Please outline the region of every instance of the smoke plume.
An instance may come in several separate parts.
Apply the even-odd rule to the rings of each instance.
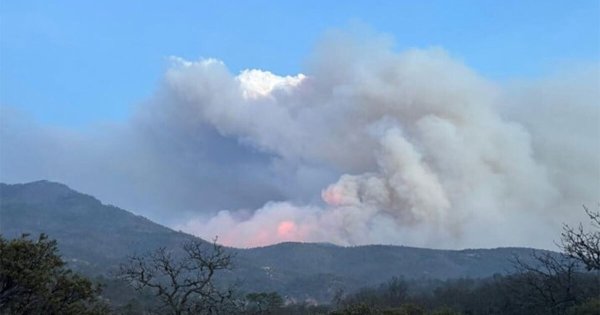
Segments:
[[[6,107],[2,111],[0,169],[3,181],[24,181],[43,177],[61,181],[180,229],[209,239],[218,234],[220,242],[239,247],[258,246],[285,241],[331,242],[344,245],[379,243],[412,245],[444,248],[519,245],[551,247],[563,222],[575,222],[581,218],[581,203],[596,204],[600,189],[600,74],[598,65],[563,72],[549,78],[500,85],[486,80],[440,48],[394,51],[390,40],[376,36],[369,38],[333,33],[321,40],[303,75],[281,76],[253,68],[234,75],[221,60],[210,59],[188,61],[174,57],[157,92],[143,103],[126,124],[95,126],[86,131],[76,132],[37,125]]]

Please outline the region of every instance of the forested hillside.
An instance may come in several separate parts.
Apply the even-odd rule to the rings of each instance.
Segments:
[[[396,276],[412,279],[446,279],[466,277],[479,278],[512,271],[511,259],[515,256],[530,262],[532,249],[517,248],[442,250],[380,245],[345,247],[328,244],[294,243],[283,243],[266,247],[247,249],[227,248],[234,257],[232,270],[222,281],[237,282],[243,291],[275,291],[298,300],[311,299],[328,302],[338,290],[349,292],[365,286],[376,285]],[[0,231],[5,237],[13,238],[25,233],[35,235],[43,233],[58,241],[60,252],[72,268],[90,276],[109,275],[132,254],[141,254],[160,247],[176,250],[183,242],[198,239],[191,235],[175,231],[117,207],[103,204],[94,197],[77,192],[62,184],[45,181],[38,181],[33,183],[10,185],[0,183]]]

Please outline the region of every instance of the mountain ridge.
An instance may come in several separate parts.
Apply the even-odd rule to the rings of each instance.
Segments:
[[[249,291],[276,291],[298,298],[315,298],[326,301],[339,288],[351,290],[367,285],[375,285],[394,277],[442,279],[467,277],[478,278],[508,272],[511,267],[510,258],[517,257],[527,260],[533,249],[514,247],[503,247],[491,249],[436,249],[391,245],[380,245],[342,246],[326,243],[285,242],[261,247],[249,248],[227,248],[234,256],[234,270],[226,276],[228,281],[241,280],[243,289]],[[195,236],[174,230],[115,206],[104,204],[93,196],[80,193],[63,184],[44,180],[20,184],[0,184],[0,234],[10,238],[17,237],[23,233],[37,234],[42,232],[57,240],[62,254],[74,269],[89,275],[103,275],[110,274],[133,253],[142,254],[158,247],[177,248],[185,241],[202,240]]]

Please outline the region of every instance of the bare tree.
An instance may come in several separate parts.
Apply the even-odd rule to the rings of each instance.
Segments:
[[[559,245],[566,255],[579,260],[584,263],[586,267],[589,271],[594,270],[600,270],[600,211],[594,212],[583,206],[586,213],[590,219],[591,231],[586,231],[581,223],[575,228],[565,224],[563,227],[563,231],[561,234],[561,242]]]
[[[538,253],[534,252],[533,257],[535,261],[533,264],[527,263],[516,257],[513,264],[517,272],[508,283],[512,294],[519,300],[522,307],[531,310],[541,308],[545,308],[544,313],[555,314],[562,314],[565,310],[579,302],[580,290],[581,285],[578,272],[580,264],[575,260],[565,255],[561,254],[548,252]]]
[[[143,256],[130,256],[128,263],[121,265],[120,276],[129,282],[133,287],[139,291],[147,289],[153,292],[162,301],[162,312],[175,315],[192,314],[219,314],[228,306],[232,299],[232,289],[221,290],[215,283],[215,275],[220,271],[231,269],[231,255],[227,253],[222,246],[217,244],[215,239],[211,245],[201,241],[191,241],[183,244],[183,253],[177,255],[163,247]]]

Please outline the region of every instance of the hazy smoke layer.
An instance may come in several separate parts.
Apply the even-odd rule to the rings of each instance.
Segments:
[[[234,76],[221,61],[211,59],[192,62],[174,58],[160,91],[144,104],[127,125],[108,127],[82,134],[24,125],[15,113],[3,113],[1,163],[2,180],[15,181],[44,177],[64,181],[116,203],[150,215],[183,230],[208,238],[216,236],[227,245],[255,246],[284,241],[324,241],[342,244],[388,243],[438,247],[525,245],[549,247],[558,236],[561,223],[580,219],[581,203],[596,204],[600,190],[600,75],[597,65],[553,78],[501,87],[485,80],[440,49],[414,50],[396,53],[384,38],[358,39],[335,33],[321,42],[305,75],[281,77],[262,70],[247,70]]]

